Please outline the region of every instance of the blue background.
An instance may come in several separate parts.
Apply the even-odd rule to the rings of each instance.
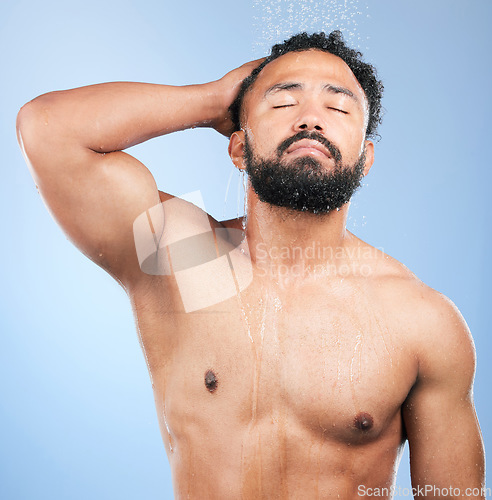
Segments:
[[[15,117],[20,106],[41,93],[106,81],[140,81],[181,85],[213,80],[246,61],[264,55],[271,43],[300,30],[343,29],[349,42],[364,52],[366,59],[376,65],[385,84],[385,114],[374,167],[352,205],[347,228],[404,263],[425,282],[450,297],[460,309],[474,334],[478,357],[474,397],[487,449],[492,442],[490,306],[491,265],[488,258],[491,241],[490,162],[491,73],[490,65],[492,1],[456,1],[311,1],[251,0],[243,2],[161,1],[1,1],[0,6],[0,64],[2,69],[0,100],[0,128],[2,163],[0,202],[2,221],[0,311],[0,497],[4,499],[160,499],[173,497],[170,473],[155,414],[153,397],[144,358],[141,353],[128,298],[117,284],[69,243],[42,203],[15,140]],[[227,140],[213,131],[199,129],[155,139],[128,150],[152,170],[160,189],[178,195],[200,189],[207,209],[217,218],[230,218],[242,213],[241,182],[226,153]],[[397,485],[409,487],[407,455],[403,457]]]

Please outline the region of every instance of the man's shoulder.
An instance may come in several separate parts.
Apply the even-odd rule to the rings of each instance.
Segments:
[[[373,251],[372,267],[373,273],[369,278],[371,282],[370,287],[375,299],[383,308],[394,324],[398,324],[407,339],[414,342],[417,351],[423,354],[449,352],[458,349],[468,350],[473,344],[468,326],[457,307],[449,297],[437,290],[427,285],[403,264],[383,251],[372,247]]]
[[[242,229],[242,217],[225,221],[218,221],[206,211],[200,193],[196,192],[181,196],[175,196],[159,190],[160,205],[158,210],[154,210],[154,212],[162,213],[161,219],[168,227],[168,235],[174,239],[183,231],[189,231],[196,233],[206,232],[212,229]]]
[[[358,262],[358,269],[360,276],[368,281],[369,286],[382,293],[388,293],[392,295],[396,292],[401,293],[424,293],[424,289],[430,289],[409,269],[402,263],[385,252],[383,248],[373,246],[356,237],[355,238],[356,242],[351,251],[353,256]]]
[[[367,256],[364,260],[366,267],[366,276],[369,280],[371,289],[383,303],[391,305],[393,310],[401,314],[413,316],[416,322],[422,321],[428,325],[452,321],[462,320],[461,314],[455,305],[447,296],[423,282],[419,277],[400,261],[380,249],[361,241],[360,245],[363,253]]]

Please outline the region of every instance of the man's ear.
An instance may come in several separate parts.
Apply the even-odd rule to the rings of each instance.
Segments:
[[[234,165],[240,170],[245,170],[246,166],[244,160],[244,152],[245,136],[244,131],[240,130],[235,132],[231,135],[228,148],[228,152],[231,159]]]
[[[365,140],[365,163],[363,173],[364,177],[368,174],[374,162],[374,144],[373,142],[369,140]]]

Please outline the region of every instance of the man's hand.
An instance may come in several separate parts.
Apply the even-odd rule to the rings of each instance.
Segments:
[[[237,68],[229,72],[220,79],[213,83],[215,87],[218,96],[221,96],[222,102],[221,106],[222,112],[211,125],[216,130],[220,133],[228,137],[235,131],[229,114],[228,109],[235,99],[239,91],[242,81],[249,76],[251,72],[263,62],[266,58],[262,58],[248,62]]]

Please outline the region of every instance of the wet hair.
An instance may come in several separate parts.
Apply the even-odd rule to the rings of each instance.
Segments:
[[[377,128],[382,119],[382,113],[381,100],[384,89],[382,82],[378,80],[376,68],[369,64],[362,61],[362,53],[348,47],[345,43],[341,32],[337,30],[332,32],[327,37],[324,32],[316,33],[309,35],[305,32],[293,36],[282,43],[274,45],[269,56],[243,80],[240,89],[236,98],[229,108],[230,115],[236,131],[241,129],[241,112],[245,94],[251,89],[259,74],[265,66],[277,58],[290,52],[298,52],[313,49],[328,52],[340,58],[348,65],[364,91],[369,105],[369,117],[365,136],[372,137],[377,136]]]

